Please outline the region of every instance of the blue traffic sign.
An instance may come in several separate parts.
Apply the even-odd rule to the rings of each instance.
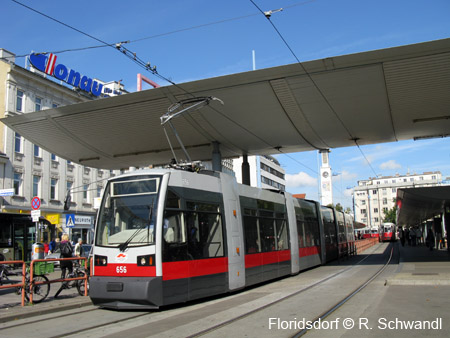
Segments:
[[[67,227],[71,228],[75,226],[75,214],[66,214],[66,227]]]

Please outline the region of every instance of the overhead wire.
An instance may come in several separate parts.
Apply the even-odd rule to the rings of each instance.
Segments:
[[[331,111],[340,123],[347,133],[363,155],[364,158],[367,162],[372,171],[377,175],[371,164],[365,155],[357,142],[358,138],[353,135],[339,116],[329,100],[324,93],[319,87],[298,57],[287,41],[270,18],[273,11],[264,12],[253,0],[249,0],[269,22],[275,31],[299,64],[303,71],[308,77],[315,88],[319,93]],[[277,12],[281,10],[276,10]]]
[[[133,52],[129,49],[123,46],[126,43],[136,42],[160,36],[172,34],[183,31],[207,26],[220,23],[246,18],[252,16],[259,15],[259,13],[222,20],[202,25],[199,25],[162,34],[146,37],[129,41],[124,41],[117,43],[108,43],[100,39],[77,28],[63,22],[46,14],[20,2],[16,0],[11,0],[14,2],[34,12],[60,24],[90,38],[103,44],[99,46],[86,47],[77,49],[71,49],[59,51],[59,53],[70,51],[80,50],[93,48],[110,47],[119,51],[140,66],[149,71],[154,75],[168,82],[181,90],[185,93],[193,97],[196,97],[194,95],[173,81],[158,73],[155,66],[152,67],[150,63],[145,61],[140,58]],[[210,108],[223,117],[239,127],[271,148],[276,149],[280,152],[287,155],[287,154],[281,151],[280,147],[274,146],[245,127],[241,125],[228,116],[224,114],[217,109],[210,106]],[[285,8],[288,8],[303,5],[317,0],[312,0],[286,6]],[[313,172],[318,173],[302,163],[291,157],[295,161]],[[279,34],[288,46],[280,32]],[[295,54],[289,46],[289,48],[294,55]],[[301,63],[296,56],[297,62]],[[256,4],[254,5],[262,12]],[[273,25],[275,29],[277,28]],[[212,126],[212,128],[217,129]],[[201,128],[203,128],[197,124]]]

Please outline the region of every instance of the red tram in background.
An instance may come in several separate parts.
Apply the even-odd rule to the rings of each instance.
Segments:
[[[329,207],[321,206],[318,202],[294,198],[290,193],[270,191],[238,184],[233,176],[220,172],[206,171],[193,172],[173,169],[146,169],[132,172],[109,179],[104,191],[97,218],[93,251],[94,261],[89,293],[93,303],[101,307],[120,309],[153,309],[170,304],[179,303],[228,292],[284,276],[296,274],[304,270],[355,252],[353,220],[350,216]]]
[[[380,226],[379,231],[379,240],[380,242],[389,241],[396,241],[396,233],[397,231],[395,223],[391,223],[387,222],[389,223],[384,223]]]
[[[360,229],[362,233],[362,237],[363,239],[370,238],[379,238],[379,231],[377,227],[365,227],[367,228]]]

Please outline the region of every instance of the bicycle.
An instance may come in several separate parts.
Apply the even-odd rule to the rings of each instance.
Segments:
[[[79,295],[84,296],[85,294],[85,281],[83,280],[75,280],[73,281],[68,281],[62,282],[62,284],[60,288],[56,293],[54,297],[55,298],[57,298],[62,291],[62,290],[71,288],[76,287],[79,294]],[[65,278],[72,278],[83,277],[87,274],[86,273],[78,264],[74,264],[73,271],[66,276]],[[87,283],[88,287],[88,293],[89,291],[89,283]]]
[[[39,303],[46,299],[48,295],[50,290],[50,286],[48,283],[44,284],[35,284],[42,282],[49,282],[48,278],[44,275],[35,275],[33,278],[33,286],[32,290],[33,296],[33,303]],[[13,280],[9,279],[9,276],[22,276],[22,272],[9,272],[7,265],[0,265],[0,285],[9,284],[16,284],[22,281]],[[25,298],[28,303],[30,299],[30,281],[29,268],[27,268],[25,279]],[[20,295],[22,292],[22,287],[20,286],[15,289],[16,294]]]

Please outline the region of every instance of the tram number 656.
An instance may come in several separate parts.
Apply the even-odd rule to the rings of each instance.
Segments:
[[[116,273],[123,274],[127,273],[127,267],[125,266],[117,266],[116,269]]]

